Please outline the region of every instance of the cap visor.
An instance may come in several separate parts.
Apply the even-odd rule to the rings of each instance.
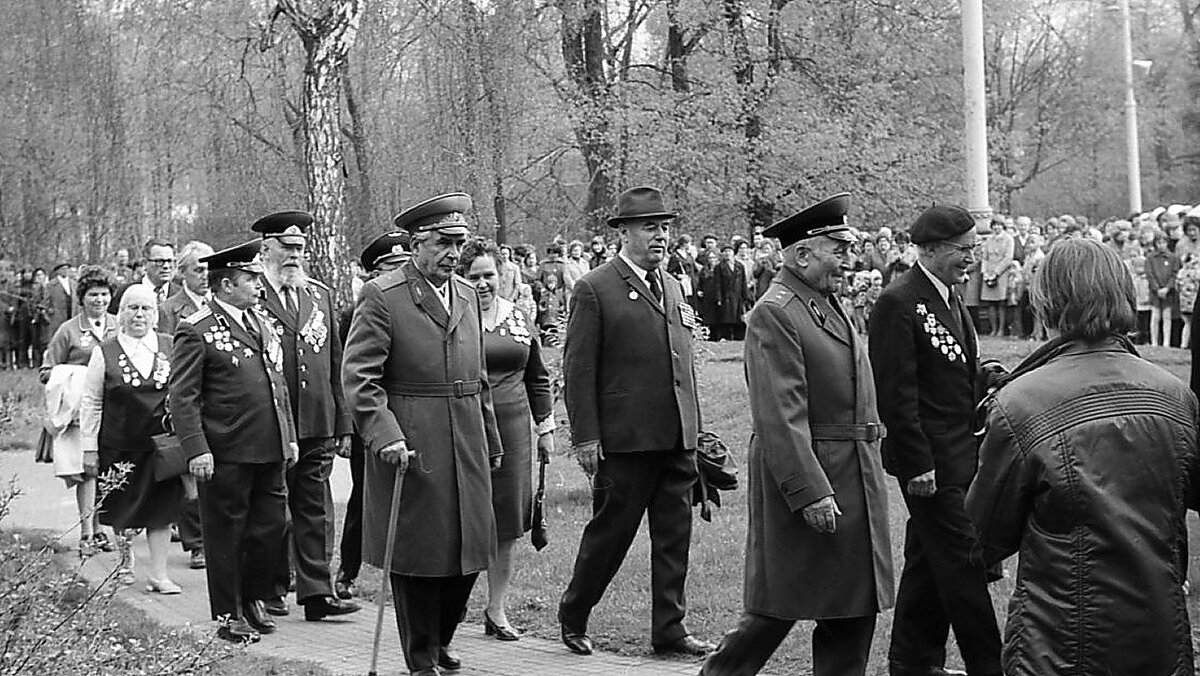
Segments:
[[[854,243],[858,241],[858,239],[852,231],[848,230],[839,230],[825,234],[826,236],[832,239]]]
[[[464,225],[448,225],[443,227],[436,227],[431,229],[443,235],[461,235],[465,236],[470,234],[470,228]]]
[[[296,235],[276,235],[272,237],[285,245],[294,246],[304,246],[307,242],[307,237],[303,235]]]

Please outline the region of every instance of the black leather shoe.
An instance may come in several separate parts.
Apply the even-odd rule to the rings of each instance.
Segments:
[[[500,625],[493,621],[485,609],[484,614],[484,627],[486,636],[495,636],[496,639],[503,641],[516,641],[520,639],[520,634],[510,625]]]
[[[593,646],[589,637],[584,633],[571,632],[564,628],[560,631],[563,644],[572,652],[581,655],[590,655],[593,651]]]
[[[262,601],[264,608],[268,614],[276,616],[286,616],[290,613],[286,600],[282,597],[269,598]]]
[[[713,644],[696,638],[690,635],[686,635],[674,641],[663,645],[654,646],[654,652],[658,654],[679,654],[699,657],[704,656],[713,651],[717,647]]]
[[[352,601],[339,599],[333,596],[319,596],[307,599],[303,602],[305,618],[306,621],[318,621],[326,617],[344,615],[360,611],[360,606]]]
[[[243,607],[244,617],[245,621],[255,630],[262,634],[270,634],[276,631],[277,626],[274,620],[267,613],[263,601],[259,600],[245,602]]]
[[[411,676],[440,676],[441,672],[438,668],[434,667],[431,667],[411,672]]]
[[[345,600],[349,600],[356,596],[356,588],[355,581],[351,579],[338,578],[335,582],[334,588],[336,596],[340,599]]]
[[[261,638],[259,633],[252,628],[244,619],[238,618],[220,626],[217,632],[217,636],[219,639],[235,643],[245,644],[258,642]]]
[[[889,661],[889,676],[966,676],[967,672],[954,669],[949,669],[942,666],[913,666],[893,661]]]
[[[461,659],[446,646],[439,648],[438,663],[438,667],[445,670],[454,671],[461,669],[462,665]]]

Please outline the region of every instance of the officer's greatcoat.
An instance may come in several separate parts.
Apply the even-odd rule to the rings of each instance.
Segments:
[[[814,619],[868,616],[892,606],[894,598],[885,477],[880,460],[878,436],[882,432],[877,413],[871,368],[861,338],[855,334],[843,315],[827,298],[804,283],[791,269],[783,268],[750,314],[745,342],[745,367],[749,390],[753,429],[749,455],[749,518],[745,578],[745,607],[748,612],[784,619]],[[821,534],[806,524],[800,509],[825,496],[834,496],[841,510],[835,534]]]
[[[366,284],[354,314],[343,356],[343,379],[347,405],[366,446],[363,561],[382,567],[394,477],[394,467],[378,459],[377,450],[402,439],[415,454],[404,478],[392,572],[406,575],[440,577],[472,573],[486,569],[497,545],[492,507],[489,459],[502,453],[486,375],[480,312],[476,292],[464,279],[453,277],[451,310],[448,314],[432,287],[411,262]]]

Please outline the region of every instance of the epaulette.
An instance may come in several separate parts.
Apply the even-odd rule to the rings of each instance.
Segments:
[[[375,285],[382,291],[403,285],[408,282],[408,278],[403,269],[401,268],[386,272],[367,282]]]
[[[768,303],[783,307],[798,296],[783,285],[774,285],[764,294],[760,300],[761,302]]]
[[[180,320],[194,325],[207,318],[213,314],[210,306],[206,305],[204,307],[189,315]]]
[[[330,292],[330,287],[326,284],[319,280],[310,277],[306,277],[305,280],[308,283],[323,289]]]

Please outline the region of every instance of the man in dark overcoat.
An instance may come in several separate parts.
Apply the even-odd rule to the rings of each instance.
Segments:
[[[180,322],[174,338],[169,404],[175,430],[199,486],[211,616],[220,622],[218,637],[235,642],[257,641],[260,633],[272,633],[276,626],[261,604],[273,594],[272,573],[282,542],[285,514],[284,467],[295,459],[297,450],[278,340],[265,330],[265,318],[255,308],[260,290],[256,257],[261,243],[254,241],[206,256],[214,302]]]
[[[656,652],[703,655],[714,646],[690,635],[685,626],[685,587],[692,526],[691,494],[696,478],[695,451],[700,418],[691,343],[697,315],[684,300],[679,282],[664,271],[673,213],[666,210],[659,190],[643,186],[622,192],[617,213],[608,223],[620,230],[623,242],[617,257],[582,276],[573,289],[564,353],[565,401],[571,425],[574,453],[586,473],[593,478],[593,514],[582,535],[572,577],[558,609],[562,640],[573,653],[590,654],[593,648],[587,632],[588,618],[622,563],[643,518],[648,513],[651,542],[652,590],[651,643]]]
[[[348,407],[365,445],[363,554],[365,562],[383,568],[390,507],[396,470],[404,473],[396,536],[398,544],[390,568],[398,627],[406,662],[411,672],[425,676],[459,668],[460,660],[449,648],[478,573],[486,569],[495,554],[497,542],[491,500],[491,470],[500,467],[502,451],[487,380],[480,309],[474,287],[454,273],[469,231],[464,213],[471,209],[470,197],[454,192],[419,204],[396,216],[395,225],[412,233],[413,258],[397,269],[365,283],[347,338],[342,371]]]
[[[841,193],[769,227],[764,234],[781,239],[785,263],[749,316],[745,347],[745,367],[753,428],[749,454],[749,525],[746,550],[745,609],[737,629],[726,636],[700,672],[707,676],[756,675],[798,620],[816,620],[812,643],[815,676],[864,676],[877,615],[893,604],[894,594],[885,476],[879,457],[879,439],[885,434],[876,411],[875,388],[866,350],[835,296],[851,266],[850,248],[856,239],[846,223],[849,195]]]
[[[335,537],[333,497],[329,481],[335,454],[349,455],[351,420],[345,408],[341,378],[342,343],[337,329],[332,296],[327,286],[306,275],[303,266],[308,230],[314,218],[305,211],[283,211],[260,218],[251,228],[262,236],[263,292],[260,305],[269,321],[269,329],[283,345],[284,372],[299,443],[299,458],[287,473],[289,523],[276,571],[276,596],[267,603],[268,613],[286,615],[290,570],[294,564],[296,597],[308,622],[359,611],[359,606],[353,601],[339,599],[334,593],[330,561]]]
[[[869,321],[869,350],[876,383],[880,415],[889,432],[882,446],[884,466],[898,480],[909,515],[904,552],[905,560],[899,583],[889,655],[891,676],[945,675],[945,646],[951,626],[969,675],[990,676],[1000,673],[1000,635],[987,588],[986,569],[971,553],[977,537],[964,509],[965,494],[975,474],[978,454],[974,431],[975,385],[978,374],[976,333],[956,288],[966,282],[975,257],[976,237],[972,215],[960,206],[933,206],[921,214],[909,230],[912,242],[918,246],[918,264],[892,282],[879,297]]]
[[[61,324],[75,315],[80,303],[76,296],[75,268],[72,264],[64,262],[56,265],[53,270],[54,277],[47,283],[48,309],[47,315],[48,321],[47,327],[48,335],[52,335]]]
[[[720,251],[720,260],[715,269],[716,283],[718,288],[717,307],[717,322],[721,338],[731,340],[740,340],[744,338],[745,327],[743,315],[748,305],[748,295],[744,265],[734,257],[734,247],[730,244],[724,244]]]
[[[198,241],[190,241],[182,248],[177,259],[177,275],[182,283],[179,291],[160,304],[157,331],[163,335],[173,336],[180,321],[207,306],[211,300],[208,284],[208,266],[200,260],[215,252],[208,244]],[[177,523],[181,547],[190,555],[189,568],[202,570],[206,565],[198,500],[184,496],[181,503]]]

